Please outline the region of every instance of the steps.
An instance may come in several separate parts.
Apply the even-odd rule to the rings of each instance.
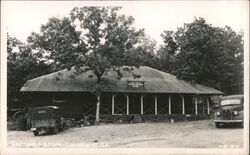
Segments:
[[[141,115],[132,115],[131,118],[131,123],[142,123],[143,121],[143,119]]]

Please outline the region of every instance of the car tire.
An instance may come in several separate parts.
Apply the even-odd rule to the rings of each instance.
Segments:
[[[244,123],[243,121],[240,125],[241,128],[244,128]]]
[[[50,127],[48,131],[49,134],[53,134],[54,132],[54,128],[52,127]]]
[[[217,122],[215,124],[216,128],[221,128],[221,123]]]
[[[67,129],[67,124],[65,123],[63,123],[63,126],[62,131]]]
[[[34,136],[38,136],[39,133],[37,131],[33,131]]]
[[[58,126],[55,126],[53,129],[53,133],[56,134],[59,132]]]

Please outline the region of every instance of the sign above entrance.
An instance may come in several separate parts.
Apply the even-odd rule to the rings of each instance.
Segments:
[[[144,81],[127,81],[127,85],[128,87],[137,88],[143,88],[144,86]]]

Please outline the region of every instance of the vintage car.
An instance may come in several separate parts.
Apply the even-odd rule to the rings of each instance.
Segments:
[[[219,108],[215,111],[214,116],[215,127],[216,126],[218,128],[225,124],[233,124],[231,123],[237,124],[235,123],[240,124],[243,128],[243,119],[244,99],[243,95],[233,95],[229,96],[225,96],[221,98],[221,100]]]
[[[62,116],[59,107],[53,106],[41,106],[43,107],[38,107],[30,108],[28,112],[28,122],[30,130],[33,131],[34,135],[36,136],[41,132],[57,134],[60,131],[64,130],[66,127],[66,122],[65,122],[63,117]]]

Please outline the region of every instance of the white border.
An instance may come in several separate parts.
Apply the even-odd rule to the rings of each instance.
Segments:
[[[7,48],[6,44],[7,40],[5,19],[8,18],[5,14],[5,5],[8,1],[1,1],[1,50],[1,113],[1,148],[1,153],[6,154],[47,154],[109,154],[230,154],[234,155],[239,154],[247,154],[249,151],[249,19],[246,19],[244,35],[244,93],[245,107],[244,136],[244,145],[243,149],[198,149],[176,148],[172,149],[140,148],[110,148],[106,149],[102,148],[95,149],[77,148],[7,148],[7,124],[6,120],[7,116],[6,102],[7,90],[7,79],[6,77],[7,73],[6,58],[7,54],[6,50]],[[120,6],[145,5],[160,5],[163,1],[152,2],[148,1],[120,1],[116,2],[112,1],[87,1],[81,3],[87,6],[97,5],[99,6],[116,5]],[[249,1],[246,0],[247,14],[249,18]],[[76,1],[71,1],[68,3],[79,3]]]

